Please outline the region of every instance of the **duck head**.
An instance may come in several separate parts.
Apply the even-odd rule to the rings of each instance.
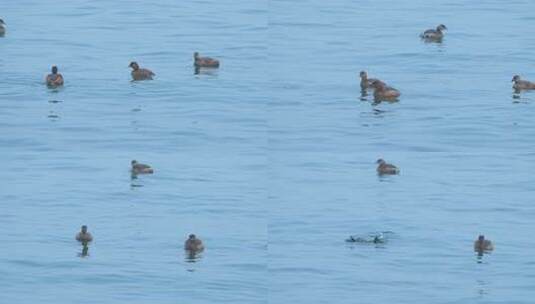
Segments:
[[[190,240],[195,240],[196,238],[195,234],[190,234],[188,238]]]
[[[359,75],[360,75],[361,78],[367,78],[367,72],[365,71],[361,71]]]
[[[130,63],[129,66],[130,67],[134,70],[138,70],[139,68],[139,64],[138,66],[137,62],[134,61]]]
[[[137,162],[136,160],[132,160],[131,163],[132,167],[133,166],[138,163]]]
[[[385,164],[386,163],[383,159],[379,159],[375,162],[378,164]]]
[[[87,227],[88,226],[85,225],[81,226],[81,232],[84,234],[88,233],[87,232]]]
[[[0,26],[2,26],[2,27],[6,25],[4,21],[2,20],[4,19],[0,19]]]
[[[52,66],[51,70],[52,74],[57,74],[58,73],[58,69],[57,66]]]
[[[199,57],[199,53],[198,52],[194,52],[193,57],[194,55],[194,59],[198,59]]]
[[[437,31],[441,32],[448,29],[447,28],[445,25],[441,24],[437,26]]]
[[[512,82],[516,82],[520,80],[520,76],[518,75],[514,75],[513,79],[512,77]]]
[[[484,235],[479,235],[478,237],[478,241],[481,242],[483,242],[485,239]]]

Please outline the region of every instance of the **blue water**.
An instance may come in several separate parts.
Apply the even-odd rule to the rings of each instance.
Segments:
[[[515,73],[534,81],[533,37],[535,3],[528,1],[350,1],[346,0],[256,1],[55,1],[1,1],[1,18],[10,26],[0,42],[0,156],[3,160],[0,223],[0,303],[386,303],[531,303],[535,295],[534,218],[535,92],[513,96],[510,80]],[[357,75],[361,69],[401,90],[400,102],[373,104],[370,96],[361,96]],[[221,59],[221,69],[194,75],[191,58],[194,51]],[[154,81],[131,83],[128,63],[133,60],[157,73]],[[421,42],[417,34],[442,22],[449,29],[442,44]],[[207,250],[192,260],[181,248],[189,232],[203,239]],[[376,231],[392,232],[384,244],[345,243],[349,235],[367,235]],[[50,91],[43,84],[43,77],[55,63],[65,78],[65,88]],[[482,232],[496,245],[494,253],[480,257],[472,252],[472,241]],[[132,180],[128,171],[131,159],[153,165],[156,174]],[[73,237],[84,223],[95,237],[85,257]],[[374,162],[380,157],[399,166],[400,176],[377,177]]]

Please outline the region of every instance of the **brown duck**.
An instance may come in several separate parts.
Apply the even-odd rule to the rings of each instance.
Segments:
[[[447,28],[445,25],[441,24],[439,25],[438,25],[436,29],[429,29],[423,32],[420,36],[422,39],[431,40],[437,40],[437,41],[441,40],[444,36],[444,31],[448,29]]]
[[[185,250],[196,252],[198,252],[204,250],[204,246],[202,241],[195,236],[194,234],[190,234],[188,238],[185,242],[184,246]]]
[[[514,89],[518,91],[523,90],[531,90],[535,89],[535,83],[525,80],[521,80],[520,76],[518,75],[516,75],[512,78],[512,82],[514,82],[513,87]]]
[[[76,240],[84,243],[91,242],[93,239],[92,235],[87,231],[87,227],[88,226],[85,225],[81,226],[81,230],[76,236]]]
[[[200,57],[198,52],[194,52],[194,66],[198,68],[203,68],[201,67],[210,68],[218,68],[220,64],[218,60],[208,57]]]
[[[131,163],[132,168],[131,170],[132,174],[136,175],[139,174],[153,174],[154,172],[154,171],[150,166],[145,164],[139,163],[135,160],[132,160]]]
[[[52,87],[56,87],[61,86],[64,84],[64,80],[63,76],[59,73],[58,74],[58,70],[57,66],[52,66],[51,70],[51,74],[48,74],[45,79],[47,86]]]
[[[474,251],[479,252],[491,251],[494,250],[494,246],[492,242],[489,240],[485,239],[484,235],[479,235],[478,239],[474,242]]]
[[[382,159],[378,159],[377,161],[378,167],[377,166],[377,171],[379,175],[394,175],[399,173],[399,169],[394,165],[387,163]]]
[[[137,81],[142,80],[152,80],[155,75],[151,70],[143,68],[140,68],[137,62],[131,62],[128,66],[132,68],[131,76],[132,75],[133,80]]]

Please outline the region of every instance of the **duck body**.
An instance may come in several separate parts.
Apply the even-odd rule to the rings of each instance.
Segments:
[[[87,243],[92,241],[93,239],[92,235],[87,231],[87,225],[86,227],[85,225],[81,227],[81,231],[75,236],[76,240],[83,243]]]
[[[144,68],[140,68],[138,64],[135,62],[131,62],[129,66],[130,67],[132,68],[131,76],[134,81],[147,80],[152,80],[155,75],[151,70]]]
[[[474,251],[480,253],[484,252],[488,252],[494,250],[494,246],[492,242],[489,240],[485,239],[484,235],[480,235],[476,241],[474,243]]]
[[[209,57],[200,57],[198,52],[194,52],[194,66],[197,68],[219,68],[220,65],[219,60],[214,59]]]
[[[429,29],[425,31],[421,34],[420,35],[421,38],[427,40],[434,40],[438,41],[442,39],[444,36],[444,30],[446,30],[447,29],[445,25],[441,24],[435,29]]]
[[[141,68],[139,69],[131,72],[131,73],[133,80],[139,81],[140,80],[153,80],[153,76],[155,76],[155,75],[151,70],[143,68]]]
[[[82,242],[91,242],[93,239],[92,234],[88,232],[84,233],[80,232],[76,235],[76,240]]]
[[[47,75],[46,80],[46,82],[47,86],[52,87],[64,86],[64,79],[62,75],[58,73],[55,74],[54,73]]]
[[[374,97],[377,101],[386,100],[394,101],[398,98],[400,97],[401,93],[396,89],[387,85],[383,82],[378,80],[373,82],[371,86],[375,89],[374,93]]]
[[[132,166],[131,172],[136,175],[139,174],[153,174],[154,172],[154,171],[150,166],[145,164],[139,163],[135,160],[132,160],[131,164]]]
[[[480,252],[481,251],[492,251],[494,248],[494,246],[491,241],[488,240],[480,241],[479,240],[474,242],[474,251]]]
[[[399,173],[399,169],[394,165],[387,163],[382,159],[377,160],[378,165],[377,170],[377,171],[379,175],[395,175]]]
[[[516,91],[525,90],[534,90],[535,88],[535,83],[525,80],[521,80],[520,77],[521,76],[515,75],[512,80],[514,82],[513,87]]]
[[[47,86],[55,88],[54,87],[62,86],[64,84],[64,80],[63,76],[59,73],[58,74],[58,70],[57,66],[52,66],[51,71],[51,73],[46,76],[45,81],[47,85]]]
[[[184,248],[185,250],[190,251],[197,252],[202,251],[204,250],[204,246],[202,240],[198,239],[195,235],[191,234],[187,240],[185,241]]]

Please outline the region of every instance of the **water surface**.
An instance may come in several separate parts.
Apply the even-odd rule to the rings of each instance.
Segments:
[[[515,73],[534,80],[532,57],[535,4],[528,1],[349,1],[345,0],[144,2],[138,1],[57,1],[54,8],[44,1],[3,2],[2,17],[10,27],[0,42],[0,66],[4,76],[0,86],[0,155],[3,160],[0,223],[0,287],[2,303],[120,303],[483,303],[530,303],[535,293],[535,261],[532,256],[535,209],[532,205],[535,131],[535,93],[524,93],[514,99],[510,81]],[[371,96],[361,97],[357,74],[361,69],[401,90],[400,102],[373,104]],[[195,75],[191,62],[194,50],[221,59],[220,70]],[[364,235],[376,231],[392,231],[386,244],[346,244],[348,235]],[[156,72],[155,81],[131,83],[128,65],[132,59]],[[442,44],[420,42],[419,33],[442,22],[450,28]],[[53,63],[59,66],[67,84],[61,90],[48,90],[41,82]],[[204,239],[207,250],[192,260],[181,247],[189,232]],[[471,245],[480,232],[497,243],[495,253],[478,258]],[[131,180],[128,170],[132,158],[153,165],[156,174]],[[377,177],[374,162],[381,157],[401,168],[400,176]],[[86,251],[73,238],[81,224],[87,224],[96,238]]]

